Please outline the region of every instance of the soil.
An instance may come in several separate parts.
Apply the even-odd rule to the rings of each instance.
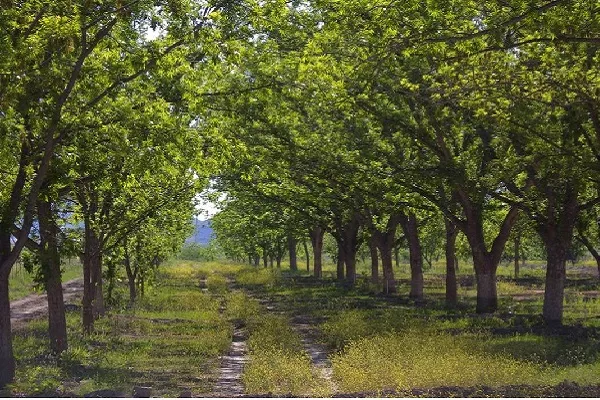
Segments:
[[[46,294],[32,294],[20,299],[11,302],[11,324],[14,330],[24,326],[25,323],[36,318],[46,315],[48,307]],[[78,308],[77,304],[82,297],[83,293],[83,279],[79,278],[63,283],[63,291],[64,301],[67,309],[73,309]]]

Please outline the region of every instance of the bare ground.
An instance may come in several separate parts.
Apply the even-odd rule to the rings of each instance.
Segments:
[[[39,317],[46,315],[48,307],[46,294],[32,294],[20,299],[11,302],[11,324],[13,329],[21,327],[27,322]],[[63,294],[65,304],[71,304],[76,303],[82,298],[83,292],[83,279],[79,278],[63,283]]]

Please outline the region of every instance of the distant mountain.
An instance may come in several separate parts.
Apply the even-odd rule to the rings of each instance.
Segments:
[[[201,221],[197,219],[193,219],[194,228],[194,233],[190,237],[186,239],[185,243],[188,244],[192,244],[192,243],[205,245],[209,243],[211,239],[213,231],[211,227],[211,221],[209,220]]]

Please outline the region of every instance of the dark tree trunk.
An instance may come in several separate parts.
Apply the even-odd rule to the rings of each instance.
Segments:
[[[274,266],[274,258],[273,254],[269,254],[269,264],[270,268],[273,268]]]
[[[267,268],[268,266],[268,259],[266,247],[263,247],[263,264],[264,268]]]
[[[295,271],[299,270],[298,269],[297,260],[297,256],[296,252],[297,242],[295,238],[291,235],[289,235],[288,238],[288,249],[290,264],[290,270]]]
[[[496,268],[489,264],[484,263],[485,268],[481,268],[485,270],[476,275],[477,287],[477,304],[476,313],[492,313],[496,311],[498,306],[497,293]]]
[[[303,246],[305,254],[306,260],[306,268],[307,272],[310,272],[310,258],[308,248],[306,241],[307,240],[303,240]]]
[[[339,245],[343,248],[344,260],[346,266],[345,275],[345,279],[352,287],[356,281],[356,255],[360,244],[358,234],[360,226],[359,216],[356,213],[346,224],[338,224],[336,234]]]
[[[562,324],[563,308],[564,292],[566,273],[566,264],[567,250],[561,246],[549,246],[546,243],[547,259],[547,268],[545,282],[545,286],[543,310],[543,317],[546,324],[552,326]]]
[[[397,227],[400,222],[400,216],[397,214],[391,214],[386,225],[385,231],[381,231],[372,226],[373,239],[379,249],[381,256],[383,276],[383,292],[387,294],[396,293],[397,289],[394,275],[392,258],[393,254]]]
[[[396,269],[399,269],[399,256],[400,246],[398,245],[394,247],[394,257],[395,265]]]
[[[50,349],[55,353],[59,354],[67,349],[68,345],[67,336],[66,320],[61,277],[60,257],[58,247],[58,227],[53,219],[51,203],[44,201],[38,201],[38,214],[40,233],[40,258],[45,279],[45,285],[47,293]]]
[[[566,278],[566,263],[569,249],[578,215],[578,205],[575,193],[571,192],[570,195],[561,206],[561,212],[557,218],[556,213],[548,212],[549,218],[542,224],[538,224],[538,232],[543,241],[547,255],[547,263],[543,310],[543,317],[546,324],[550,326],[562,324],[565,280]]]
[[[466,220],[462,229],[468,241],[471,248],[477,284],[477,300],[476,313],[492,313],[496,311],[498,305],[496,279],[496,271],[512,228],[518,217],[518,210],[515,206],[509,210],[503,221],[499,232],[492,244],[492,249],[488,251],[485,243],[483,225],[483,217],[481,211],[477,209],[471,204],[464,201],[463,206],[466,216]]]
[[[514,240],[514,273],[515,279],[519,279],[520,267],[519,263],[520,259],[519,255],[520,251],[520,235],[517,235]]]
[[[82,303],[83,322],[84,330],[87,334],[93,332],[94,321],[103,311],[103,303],[97,304],[103,300],[97,298],[99,293],[102,299],[102,288],[101,283],[102,279],[101,272],[100,240],[88,216],[84,216],[84,253],[83,258],[84,280],[84,291]]]
[[[371,259],[371,281],[376,284],[380,283],[379,282],[379,261],[377,248],[376,239],[373,234],[369,242],[369,246]]]
[[[458,232],[458,230],[454,223],[447,219],[445,219],[446,237],[445,249],[446,269],[446,294],[445,298],[447,306],[454,308],[457,304],[457,286],[455,262],[456,258],[455,251],[455,244]]]
[[[401,215],[401,224],[409,245],[409,253],[411,273],[411,288],[409,297],[415,299],[423,299],[423,288],[424,284],[423,279],[423,260],[419,237],[418,234],[418,225],[415,213],[412,213],[407,216],[405,215]]]
[[[257,254],[255,254],[254,257],[254,261],[253,265],[256,267],[258,267],[260,262],[260,256]]]
[[[13,380],[15,372],[15,362],[12,344],[12,337],[10,315],[9,286],[9,279],[10,269],[5,269],[0,272],[0,388],[4,387]]]
[[[137,295],[136,276],[137,272],[132,269],[131,260],[127,246],[126,242],[124,246],[125,250],[124,264],[128,281],[129,293],[129,305],[132,306],[136,303]]]
[[[344,268],[345,264],[345,257],[343,245],[338,241],[337,265],[336,272],[336,277],[338,281],[343,281],[345,278],[345,272]]]
[[[325,231],[321,227],[316,227],[309,231],[313,252],[314,276],[317,278],[322,278],[322,256],[323,242],[323,238]]]

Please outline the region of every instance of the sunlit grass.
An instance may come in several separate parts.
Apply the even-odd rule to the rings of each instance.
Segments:
[[[250,320],[248,325],[250,336],[248,341],[249,355],[249,361],[244,370],[243,377],[246,392],[250,394],[265,394],[302,396],[321,396],[326,394],[327,386],[321,382],[311,364],[310,356],[303,350],[300,336],[292,330],[286,318],[282,316],[260,315]]]
[[[544,369],[533,363],[517,360],[509,356],[486,354],[472,345],[476,338],[463,339],[443,334],[424,335],[416,330],[401,334],[378,335],[350,342],[342,352],[334,356],[332,360],[335,378],[342,390],[347,392],[370,391],[379,391],[388,389],[399,390],[418,387],[423,388],[449,385],[464,386],[485,385],[494,386],[525,383],[537,384]]]
[[[230,347],[232,327],[220,310],[222,299],[203,292],[198,286],[199,269],[194,265],[174,264],[164,272],[168,283],[155,286],[130,309],[117,307],[112,313],[96,321],[94,334],[87,336],[82,335],[81,317],[79,313],[68,313],[69,350],[59,357],[50,355],[46,338],[47,320],[33,321],[15,335],[14,340],[18,369],[15,383],[11,387],[13,394],[32,396],[43,395],[47,396],[66,395],[71,397],[82,396],[94,390],[111,389],[124,396],[131,396],[133,386],[151,386],[155,396],[178,396],[183,390],[192,390],[195,395],[210,393],[218,375],[219,357]]]

